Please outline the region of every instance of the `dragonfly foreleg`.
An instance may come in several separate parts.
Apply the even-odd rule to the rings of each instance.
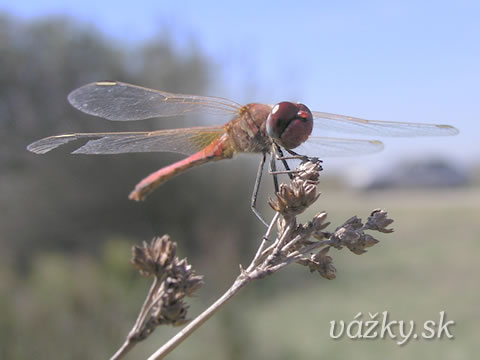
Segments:
[[[300,160],[303,162],[309,161],[321,164],[323,161],[316,157],[312,157],[304,155],[301,155],[289,149],[285,149],[290,155],[285,157],[281,148],[275,145],[274,150],[276,160],[282,161],[282,162],[286,170],[270,170],[270,174],[275,175],[283,174],[287,174],[292,180],[295,174],[299,172],[295,169],[291,169],[288,164],[287,160]]]
[[[257,172],[256,178],[252,195],[251,200],[251,208],[254,213],[257,217],[264,225],[268,227],[269,226],[256,208],[256,203],[257,199],[262,176],[263,172],[263,170],[266,158],[266,154],[264,153],[263,152],[262,157]]]
[[[319,162],[324,162],[317,157],[313,157],[299,154],[290,149],[286,149],[286,150],[291,156],[284,157],[282,158],[287,160],[290,159],[295,159],[305,161],[311,161],[316,163]]]
[[[280,171],[275,173],[277,174],[281,174],[284,173],[288,174],[289,178],[293,180],[293,176],[292,171],[289,166],[287,161],[285,161],[292,157],[285,157],[280,147],[276,146],[275,153],[276,159],[282,161],[283,165],[284,165],[285,171]]]

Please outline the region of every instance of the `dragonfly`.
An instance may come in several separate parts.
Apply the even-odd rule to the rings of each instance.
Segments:
[[[403,137],[456,135],[459,130],[449,125],[371,120],[324,112],[312,111],[304,104],[285,101],[272,105],[259,103],[239,104],[226,98],[170,93],[116,81],[102,81],[85,85],[68,94],[70,105],[85,113],[114,121],[133,121],[151,118],[176,116],[203,112],[219,114],[231,119],[223,125],[182,128],[137,132],[74,133],[47,137],[34,142],[26,147],[29,151],[39,154],[43,154],[72,141],[86,139],[85,143],[72,154],[109,154],[151,152],[171,152],[183,154],[188,157],[153,172],[139,182],[128,197],[133,200],[142,200],[158,186],[189,169],[214,161],[229,159],[240,153],[261,153],[262,157],[256,179],[251,204],[255,214],[262,220],[255,208],[256,194],[267,154],[272,158],[282,156],[281,148],[292,154],[318,158],[322,157],[366,154],[383,150],[383,142],[375,140],[336,138],[321,136],[326,130],[359,135]]]

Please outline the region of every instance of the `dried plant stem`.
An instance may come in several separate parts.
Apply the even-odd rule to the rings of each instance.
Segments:
[[[136,336],[140,330],[141,326],[144,324],[154,302],[154,294],[157,292],[160,285],[159,279],[155,277],[144,303],[138,316],[134,326],[130,331],[125,341],[115,354],[109,360],[115,360],[120,359],[128,353],[136,344],[140,339]]]
[[[133,341],[129,338],[127,338],[127,339],[117,351],[110,359],[111,360],[115,360],[120,359],[123,357],[135,346],[136,342],[137,341]]]
[[[240,275],[229,289],[207,309],[192,321],[148,358],[148,360],[155,360],[162,359],[166,356],[185,340],[189,336],[212,316],[225,304],[234,296],[248,283],[250,279],[241,275]]]
[[[277,211],[273,218],[268,227],[267,231],[264,236],[261,244],[257,251],[255,256],[251,263],[247,269],[247,271],[251,271],[256,265],[257,264],[261,262],[260,259],[261,259],[263,254],[264,254],[265,248],[268,242],[268,239],[273,229],[273,227],[278,219],[280,215]]]

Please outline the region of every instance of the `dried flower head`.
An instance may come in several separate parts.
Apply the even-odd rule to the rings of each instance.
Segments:
[[[315,254],[311,254],[310,258],[305,258],[297,261],[297,263],[305,266],[309,267],[311,273],[312,272],[317,271],[321,276],[329,280],[336,279],[336,269],[333,265],[333,261],[331,257],[327,255],[328,251],[331,248],[327,246]]]
[[[153,238],[150,244],[143,242],[143,247],[134,246],[132,249],[132,257],[131,262],[140,272],[144,276],[149,276],[154,275],[158,277],[163,276],[166,270],[173,260],[176,252],[176,244],[172,241],[168,235],[163,235],[165,236]]]
[[[161,325],[165,325],[180,326],[186,323],[188,320],[186,317],[188,310],[188,306],[182,299],[172,300],[170,295],[166,293],[162,295],[162,299],[155,304],[152,308],[150,319],[151,325],[155,326]]]
[[[276,194],[276,199],[270,199],[269,204],[273,209],[281,214],[285,217],[295,216],[301,213],[317,200],[320,195],[316,193],[319,176],[319,171],[321,171],[321,163],[319,160],[313,161],[309,160],[301,163],[295,172],[295,178],[288,184],[281,184],[279,190]]]
[[[345,246],[355,254],[362,254],[367,251],[365,249],[375,245],[379,241],[363,231],[368,230],[373,230],[385,233],[390,233],[394,230],[385,228],[393,222],[393,220],[387,218],[387,212],[383,210],[374,210],[369,217],[366,224],[364,226],[361,220],[355,216],[346,221],[343,225],[337,228],[333,234],[331,234],[332,246],[340,249]]]
[[[186,258],[176,262],[176,266],[172,270],[172,276],[168,278],[168,288],[173,289],[177,293],[181,293],[189,297],[193,296],[194,292],[198,290],[202,286],[203,282],[203,276],[196,275],[191,265],[187,262]]]
[[[384,210],[379,209],[375,209],[370,215],[366,223],[364,228],[370,230],[375,230],[384,233],[390,233],[395,230],[386,228],[394,221],[388,218],[388,213]]]
[[[300,179],[315,182],[315,184],[319,184],[319,173],[323,170],[322,165],[322,161],[317,158],[311,158],[301,162],[297,168],[295,172],[295,179]]]
[[[154,275],[154,280],[135,325],[127,337],[125,348],[130,347],[134,343],[144,339],[160,325],[171,325],[176,326],[183,325],[187,320],[188,305],[183,301],[186,296],[190,297],[203,283],[203,277],[196,274],[191,265],[189,265],[186,259],[179,259],[176,255],[176,245],[167,234],[161,237],[154,237],[148,245],[145,241],[142,247],[134,246],[132,250],[132,256],[131,263],[145,276]]]

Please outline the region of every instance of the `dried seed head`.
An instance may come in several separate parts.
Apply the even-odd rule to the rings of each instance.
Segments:
[[[366,250],[365,249],[374,245],[379,242],[378,240],[367,234],[363,234],[363,236],[360,236],[357,241],[356,241],[346,244],[346,247],[354,253],[358,255],[360,255],[366,252]]]
[[[188,321],[186,317],[188,310],[188,305],[181,300],[173,300],[169,299],[167,294],[164,294],[163,299],[153,306],[151,314],[151,320],[156,326],[161,325],[166,325],[179,326],[184,324]]]
[[[308,161],[304,161],[298,166],[297,170],[296,177],[301,179],[315,182],[319,182],[319,172],[323,170],[321,165],[322,161],[314,158]]]
[[[132,256],[131,263],[139,270],[142,275],[147,276],[154,275],[158,277],[161,277],[172,263],[175,258],[176,248],[176,244],[172,241],[168,235],[163,235],[165,236],[153,238],[150,244],[144,242],[142,247],[134,246],[132,249]]]
[[[325,212],[321,212],[314,216],[314,217],[311,222],[312,226],[314,230],[313,235],[319,240],[323,239],[325,235],[321,232],[330,225],[330,222],[326,221],[327,217],[327,213]]]
[[[171,325],[176,326],[183,325],[187,320],[188,305],[182,300],[186,296],[192,296],[195,291],[203,284],[202,276],[196,275],[191,266],[187,262],[185,258],[179,261],[176,257],[161,285],[153,296],[157,299],[150,314],[149,323],[157,325]]]
[[[165,324],[176,326],[184,324],[187,320],[186,318],[188,307],[182,299],[186,296],[192,296],[195,291],[203,284],[203,277],[195,274],[192,268],[185,259],[180,260],[176,257],[172,265],[168,272],[168,276],[164,279],[163,286],[159,288],[158,295],[159,299],[152,310],[151,315],[159,326]]]
[[[289,217],[297,215],[301,213],[317,200],[320,194],[317,194],[316,189],[318,184],[319,172],[321,169],[319,162],[306,161],[302,163],[297,169],[295,173],[294,178],[289,184],[281,184],[279,191],[275,194],[277,199],[270,199],[269,202],[270,206],[276,211],[280,213],[285,217]]]
[[[167,280],[167,285],[169,289],[174,289],[175,292],[184,296],[192,296],[194,292],[200,288],[203,283],[203,276],[196,275],[191,265],[188,264],[186,259],[182,259],[176,263],[172,270],[171,274]]]
[[[358,255],[362,254],[367,251],[365,249],[374,245],[379,242],[371,236],[363,232],[362,227],[358,228],[356,224],[352,226],[348,224],[343,225],[345,226],[339,228],[333,233],[331,238],[333,241],[332,247],[333,246],[340,249],[344,246],[354,253]]]
[[[363,226],[361,219],[356,216],[353,216],[345,222],[342,226],[343,227],[347,228],[351,231],[356,231],[362,228]]]
[[[185,296],[192,296],[197,289],[203,284],[203,277],[196,274],[191,265],[189,265],[186,259],[180,260],[176,255],[176,243],[172,242],[167,234],[153,239],[150,244],[144,242],[143,247],[133,247],[133,256],[131,262],[139,270],[142,275],[155,275],[155,280],[152,285],[145,303],[148,304],[148,313],[138,325],[136,332],[131,336],[139,340],[143,339],[149,335],[159,325],[171,325],[176,326],[184,324],[188,320],[186,319],[188,307],[184,301]]]
[[[304,266],[308,266],[311,273],[312,272],[317,271],[321,276],[329,280],[336,279],[336,269],[333,265],[333,261],[331,257],[327,255],[328,251],[331,248],[327,246],[320,251],[316,254],[312,254],[309,258],[305,258],[296,262]]]
[[[388,218],[388,213],[384,210],[379,209],[375,209],[370,215],[364,227],[365,229],[374,230],[384,233],[390,233],[395,230],[386,228],[394,221]]]
[[[319,195],[316,194],[316,186],[312,184],[309,184],[303,181],[294,181],[290,184],[281,184],[279,192],[276,193],[277,200],[270,199],[269,204],[275,211],[279,212],[284,216],[294,216],[301,213],[317,199]]]

